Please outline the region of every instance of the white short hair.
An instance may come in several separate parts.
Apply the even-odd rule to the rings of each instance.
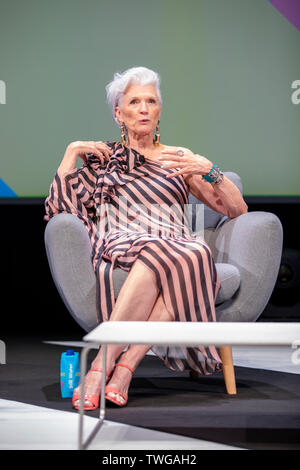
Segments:
[[[156,89],[160,104],[162,106],[162,100],[160,90],[160,79],[159,74],[145,67],[134,67],[129,69],[128,69],[122,73],[115,73],[114,78],[106,87],[107,101],[112,113],[113,118],[116,123],[120,128],[120,124],[118,120],[115,115],[115,106],[121,106],[123,96],[126,89],[129,84],[137,83],[143,85],[154,85]]]

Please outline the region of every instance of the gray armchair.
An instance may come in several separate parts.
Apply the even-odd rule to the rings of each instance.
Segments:
[[[266,306],[274,288],[278,273],[282,254],[283,232],[281,222],[276,215],[266,212],[249,212],[235,218],[231,219],[204,206],[204,238],[211,248],[219,277],[222,283],[216,301],[217,320],[223,322],[256,321]],[[88,333],[98,325],[96,303],[96,277],[91,262],[91,247],[88,233],[82,222],[75,215],[62,213],[53,217],[47,224],[45,231],[45,243],[48,260],[54,282],[66,307],[77,323]],[[116,299],[128,273],[119,268],[115,268],[113,272],[113,280]],[[242,191],[242,183],[239,176],[232,172],[225,172],[226,176]],[[190,193],[189,204],[203,204]]]

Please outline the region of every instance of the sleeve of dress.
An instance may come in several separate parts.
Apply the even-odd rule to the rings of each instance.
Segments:
[[[94,231],[97,220],[94,194],[98,178],[97,174],[92,167],[87,164],[80,168],[68,171],[61,174],[57,171],[51,184],[48,196],[45,200],[45,213],[44,220],[48,221],[54,216],[59,213],[70,213],[75,215],[82,220],[91,236]]]

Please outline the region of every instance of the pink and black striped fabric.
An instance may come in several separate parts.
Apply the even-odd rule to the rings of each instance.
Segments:
[[[116,301],[112,277],[115,266],[129,272],[134,262],[138,259],[152,271],[166,308],[171,314],[174,321],[216,321],[215,302],[220,286],[219,280],[210,248],[203,239],[191,234],[186,216],[185,207],[188,203],[188,188],[182,175],[166,178],[172,169],[161,168],[159,162],[146,157],[118,142],[105,142],[113,151],[109,161],[102,165],[98,157],[92,154],[83,167],[61,174],[56,173],[45,202],[46,221],[58,213],[65,212],[75,214],[84,224],[90,237],[92,248],[91,259],[97,280],[97,305],[99,322],[108,321]],[[152,346],[152,351],[172,370],[194,370],[206,375],[222,370],[222,364],[218,349],[213,346],[206,347]]]

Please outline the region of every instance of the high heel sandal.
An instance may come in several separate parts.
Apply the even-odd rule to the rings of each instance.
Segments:
[[[87,400],[92,403],[92,405],[88,405],[84,403],[84,410],[93,410],[98,408],[99,406],[99,401],[100,395],[92,394],[84,394],[84,401]],[[76,405],[75,402],[80,399],[81,396],[80,393],[74,391],[72,399],[72,407],[78,410],[80,409],[80,404]],[[103,368],[93,368],[88,371],[88,372],[93,371],[99,372],[103,372]],[[114,371],[114,369],[113,369],[110,374],[106,374],[106,380],[108,381],[111,377]]]
[[[108,384],[105,388],[105,399],[106,399],[119,406],[122,407],[126,406],[128,401],[128,395],[123,394],[119,391],[117,390],[113,387],[109,385]],[[112,392],[116,394],[121,396],[124,400],[125,401],[123,404],[120,402],[115,398],[108,395],[109,392]],[[134,371],[129,365],[121,363],[117,363],[115,367],[120,366],[121,366],[128,368],[134,375]]]

